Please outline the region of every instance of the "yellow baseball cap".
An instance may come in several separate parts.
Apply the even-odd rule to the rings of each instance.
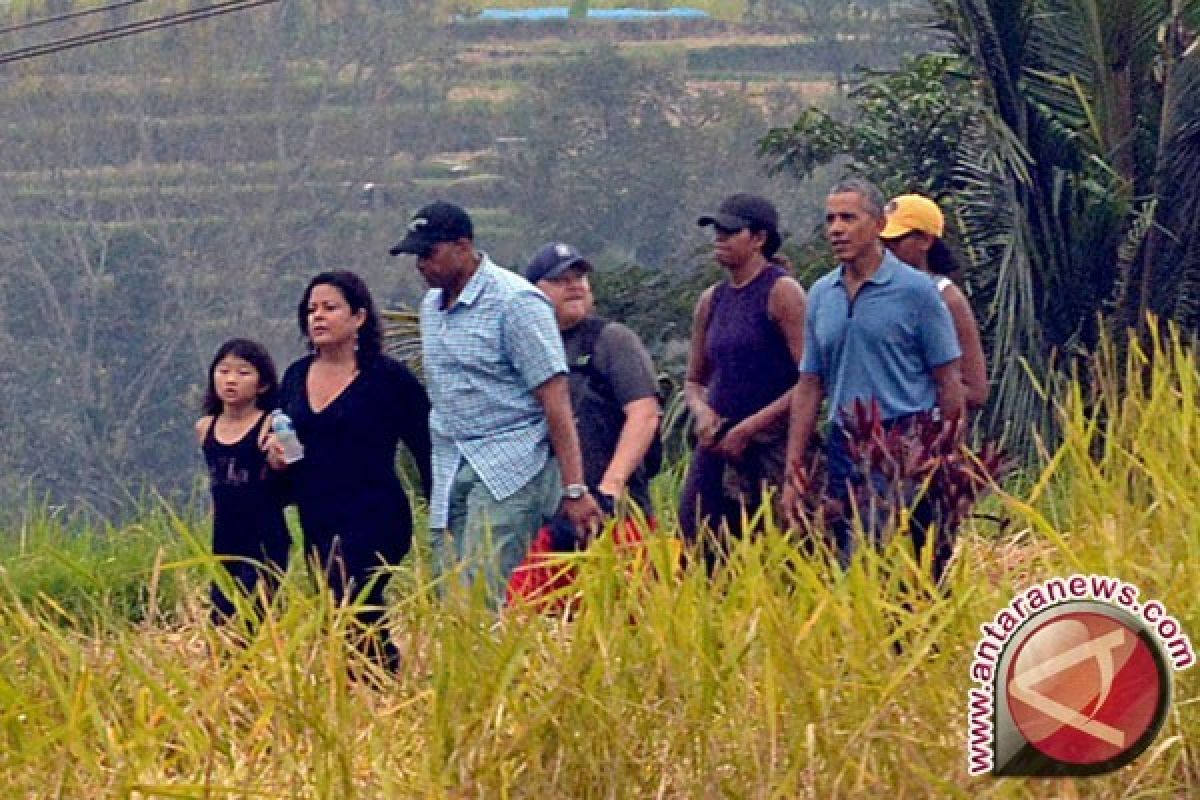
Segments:
[[[919,231],[941,238],[944,232],[944,216],[936,203],[925,196],[914,194],[906,194],[895,197],[885,206],[886,225],[880,236],[885,239],[894,239],[899,238],[913,231]]]

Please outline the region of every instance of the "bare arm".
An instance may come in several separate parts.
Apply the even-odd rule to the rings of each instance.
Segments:
[[[624,405],[625,420],[618,439],[614,453],[597,488],[615,498],[623,491],[630,477],[641,463],[657,432],[660,415],[659,403],[656,397],[645,397]]]
[[[695,430],[701,446],[710,447],[721,424],[720,418],[707,403],[707,382],[711,375],[711,368],[705,354],[705,339],[714,291],[714,287],[710,287],[701,294],[694,311],[684,395],[685,403],[695,419]]]
[[[781,494],[781,503],[786,521],[792,525],[799,525],[802,516],[801,507],[802,496],[806,488],[802,481],[808,478],[803,471],[807,449],[815,427],[824,391],[823,382],[818,375],[811,373],[801,373],[797,385],[791,393],[792,402],[790,410],[786,462],[786,477]]]
[[[205,438],[209,430],[215,421],[215,416],[207,415],[198,420],[195,424],[195,430],[198,444],[203,444]]]
[[[560,468],[564,485],[583,484],[584,480],[581,452],[570,400],[566,374],[557,374],[534,389],[534,394],[546,414],[551,446]],[[579,531],[591,531],[601,514],[594,498],[586,494],[578,500],[563,499],[563,509]]]
[[[534,395],[543,408],[547,420],[552,450],[559,463],[564,484],[583,484],[583,474],[581,453],[569,398],[567,378],[562,374],[557,374],[534,389]]]
[[[933,369],[932,374],[937,386],[937,402],[943,419],[948,423],[953,423],[962,419],[964,402],[963,403],[964,391],[960,368],[960,359],[955,359]]]
[[[942,296],[951,315],[962,354],[960,367],[967,408],[972,410],[982,407],[987,399],[989,391],[986,364],[979,329],[974,315],[966,298],[957,286],[950,284],[942,292]]]
[[[768,315],[779,329],[785,340],[794,362],[798,367],[803,355],[806,306],[806,296],[802,287],[793,278],[785,277],[775,282],[768,299]],[[723,442],[729,444],[730,456],[739,458],[745,446],[754,436],[775,426],[784,426],[790,411],[793,388],[771,403],[748,417],[732,430]]]
[[[789,474],[794,474],[804,463],[804,456],[817,422],[817,417],[824,394],[823,382],[818,375],[810,373],[801,373],[796,387],[792,393],[786,463]]]

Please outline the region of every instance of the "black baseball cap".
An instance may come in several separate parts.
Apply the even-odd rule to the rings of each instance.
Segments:
[[[405,237],[390,249],[390,254],[394,256],[406,253],[419,255],[424,254],[439,242],[456,241],[463,238],[473,239],[473,227],[471,219],[465,210],[453,203],[438,201],[421,208],[410,220]]]
[[[589,272],[593,267],[574,246],[560,242],[550,242],[540,247],[524,270],[524,277],[531,283],[536,284],[539,280],[556,278],[574,266]]]
[[[747,193],[737,193],[726,198],[720,205],[716,212],[701,216],[696,223],[701,226],[714,226],[725,231],[736,231],[746,228],[756,231],[764,231],[768,233],[768,239],[763,251],[768,257],[774,254],[780,246],[782,239],[778,231],[778,212],[772,203],[763,197]]]

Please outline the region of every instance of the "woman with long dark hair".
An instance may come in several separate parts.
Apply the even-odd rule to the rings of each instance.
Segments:
[[[383,593],[389,575],[385,568],[396,564],[410,551],[412,528],[411,507],[395,468],[396,447],[402,439],[420,471],[422,489],[428,497],[430,478],[429,402],[423,387],[405,366],[382,353],[382,327],[368,288],[356,274],[345,270],[318,274],[308,284],[297,307],[298,324],[312,352],[289,366],[282,379],[279,406],[287,413],[304,448],[303,459],[285,465],[282,446],[273,440],[270,450],[271,466],[287,470],[304,534],[306,553],[321,569],[336,600],[353,599],[364,605],[357,617],[364,627],[363,645],[388,668],[396,669],[400,657],[382,621]]]
[[[986,364],[978,325],[967,298],[949,276],[959,269],[955,258],[943,239],[945,225],[942,211],[933,200],[918,194],[905,194],[892,199],[885,208],[887,223],[881,235],[885,245],[899,259],[931,275],[951,316],[962,355],[961,369],[965,400],[969,410],[983,407],[989,393]]]

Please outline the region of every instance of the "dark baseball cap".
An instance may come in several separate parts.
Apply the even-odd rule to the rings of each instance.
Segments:
[[[775,231],[778,229],[778,214],[773,204],[763,197],[746,193],[738,193],[728,197],[721,203],[717,212],[701,216],[698,220],[699,226],[715,226],[728,230],[738,230],[744,228]]]
[[[410,220],[405,237],[390,249],[390,254],[394,256],[406,253],[420,255],[425,253],[439,242],[456,241],[463,238],[473,239],[473,227],[471,219],[465,210],[458,206],[448,202],[438,201],[421,208]]]
[[[703,215],[696,221],[699,226],[714,226],[725,231],[736,231],[747,228],[768,233],[768,239],[764,252],[771,256],[777,250],[782,240],[778,230],[779,221],[777,209],[770,201],[763,197],[747,193],[737,193],[726,198],[720,205],[716,212]]]
[[[524,276],[531,283],[536,283],[541,280],[556,278],[574,266],[589,272],[593,267],[574,246],[560,242],[550,242],[540,247],[524,270]]]

